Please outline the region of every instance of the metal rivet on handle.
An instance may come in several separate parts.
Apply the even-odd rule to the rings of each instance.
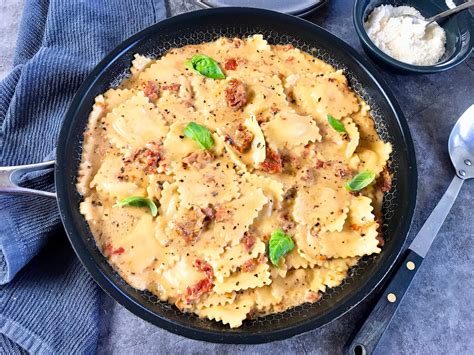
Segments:
[[[407,269],[410,270],[414,270],[416,266],[414,262],[410,261],[409,260],[406,264]]]
[[[472,164],[472,163],[469,159],[465,159],[464,162],[466,165],[471,166]]]
[[[387,300],[392,303],[396,302],[397,298],[395,294],[393,293],[389,293],[387,296]]]
[[[460,171],[459,169],[459,175],[463,176],[463,178],[466,174],[466,172],[465,171],[461,169]]]

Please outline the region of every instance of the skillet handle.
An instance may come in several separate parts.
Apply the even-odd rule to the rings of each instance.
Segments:
[[[349,355],[369,355],[373,353],[378,343],[391,321],[406,292],[409,288],[412,280],[421,265],[423,258],[412,250],[408,251],[396,270],[391,280],[385,288],[380,298],[360,329],[348,342],[345,347],[344,353]]]
[[[202,8],[212,8],[212,6],[208,4],[205,0],[196,0],[197,5],[198,5]]]
[[[53,168],[55,164],[55,160],[34,164],[5,167],[0,167],[0,194],[4,193],[9,194],[30,195],[46,197],[52,198],[56,198],[56,193],[26,188],[19,186],[17,182],[19,177],[23,174],[29,172],[51,168]]]

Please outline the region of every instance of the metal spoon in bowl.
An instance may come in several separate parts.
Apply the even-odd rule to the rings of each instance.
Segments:
[[[462,186],[464,180],[474,178],[474,104],[458,119],[451,132],[448,144],[449,155],[456,170],[456,174],[445,193],[420,230],[411,245],[402,261],[394,271],[393,276],[384,290],[381,297],[357,333],[347,344],[345,349],[347,354],[371,354],[375,349],[380,339],[384,333],[410,285],[413,278],[420,266],[451,208]]]
[[[424,26],[425,28],[430,24],[443,18],[451,15],[468,8],[474,6],[474,1],[469,1],[465,3],[448,10],[442,12],[438,14],[427,19],[422,18],[412,15],[407,15],[409,14],[397,16],[398,17],[406,18],[410,18],[414,24],[419,24]]]

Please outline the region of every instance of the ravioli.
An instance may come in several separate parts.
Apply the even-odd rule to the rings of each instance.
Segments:
[[[119,87],[110,89],[96,98],[84,136],[82,159],[78,173],[77,188],[82,197],[80,210],[89,226],[100,250],[125,281],[139,290],[148,290],[179,309],[236,328],[249,318],[280,312],[307,302],[317,302],[325,291],[341,284],[361,256],[381,253],[380,224],[382,220],[381,204],[384,193],[390,186],[390,174],[387,165],[391,152],[391,143],[382,141],[377,134],[369,106],[351,89],[344,72],[289,44],[271,45],[259,34],[246,38],[221,38],[211,42],[171,49],[159,59],[136,54],[131,64],[130,75]],[[269,242],[276,234],[293,242],[273,265]],[[362,171],[370,171],[375,178],[353,192],[345,186],[355,176]],[[192,60],[197,53],[213,63],[213,75],[200,73]],[[149,208],[154,204],[158,213],[152,215]]]

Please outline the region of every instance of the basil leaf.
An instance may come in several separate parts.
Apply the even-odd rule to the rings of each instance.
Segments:
[[[186,65],[197,71],[199,73],[204,76],[215,79],[221,79],[226,78],[222,71],[217,62],[213,59],[207,56],[201,54],[197,54],[192,57],[190,61],[186,62]]]
[[[115,206],[120,207],[126,206],[141,207],[148,207],[153,217],[156,217],[158,213],[158,210],[156,205],[154,201],[148,198],[146,198],[139,196],[132,196],[121,200],[115,204]]]
[[[343,123],[339,120],[333,117],[332,115],[328,114],[327,117],[328,122],[334,130],[335,130],[340,133],[346,133],[346,131]]]
[[[269,243],[269,258],[273,265],[278,266],[279,259],[283,256],[291,251],[294,247],[294,243],[292,239],[289,235],[285,234],[282,229],[277,229],[271,233],[271,237]]]
[[[209,150],[214,145],[214,141],[212,137],[211,132],[205,127],[194,122],[191,122],[185,127],[184,132],[185,136],[192,139],[197,142],[199,146],[203,149]]]
[[[347,190],[352,191],[358,191],[364,188],[370,184],[374,179],[375,177],[375,173],[369,171],[359,172],[356,176],[354,176],[352,180],[345,185]]]

